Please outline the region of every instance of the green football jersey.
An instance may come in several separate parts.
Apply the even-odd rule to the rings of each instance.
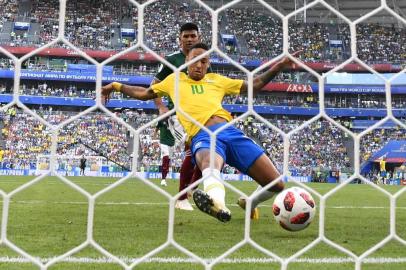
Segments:
[[[176,67],[178,67],[184,64],[185,62],[185,58],[186,58],[182,51],[177,51],[179,52],[176,52],[166,56],[165,59],[170,63]],[[168,76],[173,73],[173,70],[167,66],[163,64],[161,64],[159,68],[158,72],[155,77],[157,79],[161,81],[162,81]],[[174,105],[171,99],[168,96],[168,103],[167,105],[168,109],[173,109]]]
[[[158,130],[159,128],[160,134],[160,143],[163,144],[170,146],[174,146],[175,144],[175,139],[172,134],[168,128],[168,123],[166,118],[165,120],[159,121],[157,125]]]
[[[174,146],[175,142],[175,139],[168,128],[167,118],[166,120],[159,121],[157,127],[160,131],[160,143],[170,146]],[[180,51],[179,51],[166,56],[165,58],[168,62],[177,67],[182,66],[185,62],[185,55]],[[155,78],[162,81],[168,76],[173,73],[173,70],[167,66],[163,64],[161,64]],[[168,109],[173,109],[174,105],[171,99],[168,96],[168,103],[167,105]]]

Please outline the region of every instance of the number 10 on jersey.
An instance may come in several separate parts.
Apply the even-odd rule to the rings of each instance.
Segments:
[[[193,94],[203,94],[204,92],[204,90],[203,85],[191,85],[192,93]]]

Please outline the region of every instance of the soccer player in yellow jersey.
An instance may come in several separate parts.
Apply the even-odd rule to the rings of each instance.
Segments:
[[[387,175],[386,168],[386,161],[385,157],[381,157],[379,162],[380,172],[380,178],[382,179],[382,183],[385,184],[386,182],[385,180]]]
[[[379,162],[380,166],[380,171],[382,172],[386,171],[386,162],[384,157],[382,157]]]
[[[277,179],[280,175],[272,162],[262,149],[251,139],[244,135],[242,131],[231,125],[217,134],[215,152],[214,170],[210,171],[210,135],[195,124],[182,114],[176,113],[191,142],[191,147],[194,159],[197,164],[202,171],[204,191],[197,189],[193,194],[194,201],[199,209],[223,222],[231,220],[231,212],[225,205],[225,192],[224,185],[219,181],[221,169],[225,162],[253,178],[260,186],[264,186]],[[209,56],[206,56],[188,66],[188,74],[181,72],[179,83],[179,107],[192,118],[212,131],[222,127],[232,119],[230,113],[222,108],[222,100],[225,95],[236,95],[248,92],[248,83],[242,80],[232,79],[213,73],[207,73],[209,65]],[[102,96],[107,102],[112,91],[119,91],[129,96],[142,100],[148,100],[166,95],[175,101],[175,74],[171,74],[162,82],[152,85],[148,88],[126,85],[114,82],[102,88]],[[254,78],[253,85],[254,94],[258,92],[278,74],[282,69],[291,65],[292,61],[286,57],[262,74]],[[284,182],[280,179],[277,183],[254,198],[252,202],[252,209],[256,208],[258,204],[269,199],[274,195],[284,189]],[[205,53],[209,48],[204,43],[198,43],[191,48],[185,60],[189,61]]]

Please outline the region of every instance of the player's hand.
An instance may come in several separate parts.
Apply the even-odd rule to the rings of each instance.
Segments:
[[[176,115],[173,115],[168,118],[168,128],[175,139],[177,145],[178,144],[182,144],[185,142],[186,138],[186,134],[183,127],[180,123]]]
[[[159,106],[158,111],[159,109],[159,115],[165,114],[165,113],[169,111],[169,109],[165,106]]]
[[[286,56],[286,57],[283,58],[279,63],[280,63],[282,68],[287,68],[291,67],[294,63],[290,58]],[[300,50],[296,51],[291,54],[293,56],[291,57],[297,58],[303,51],[304,50]]]
[[[111,93],[115,91],[114,86],[113,88],[113,83],[110,83],[110,84],[103,86],[101,90],[101,96],[102,102],[103,104],[107,104],[110,99],[110,97]]]

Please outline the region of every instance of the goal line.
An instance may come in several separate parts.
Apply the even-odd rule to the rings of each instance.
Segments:
[[[325,258],[304,258],[294,259],[292,263],[325,264],[342,264],[355,263],[354,259],[346,257],[327,257]],[[58,261],[61,262],[83,264],[117,264],[113,259],[105,257],[98,257],[94,258],[88,257],[68,257]],[[226,258],[221,261],[221,263],[228,264],[240,264],[245,263],[254,264],[259,264],[278,263],[277,260],[270,258],[258,258],[248,257],[246,258]],[[187,263],[193,264],[200,263],[192,258],[176,257],[154,257],[145,260],[144,263],[153,263],[168,264]],[[379,264],[398,263],[396,264],[406,263],[406,257],[371,257],[363,260],[363,263],[372,264]],[[0,263],[31,263],[31,261],[22,257],[10,257],[6,256],[4,257],[0,257]],[[126,263],[131,263],[140,259],[141,258],[119,257],[120,260]],[[49,258],[36,258],[45,263],[56,258],[51,257]],[[203,258],[208,264],[216,258]]]

